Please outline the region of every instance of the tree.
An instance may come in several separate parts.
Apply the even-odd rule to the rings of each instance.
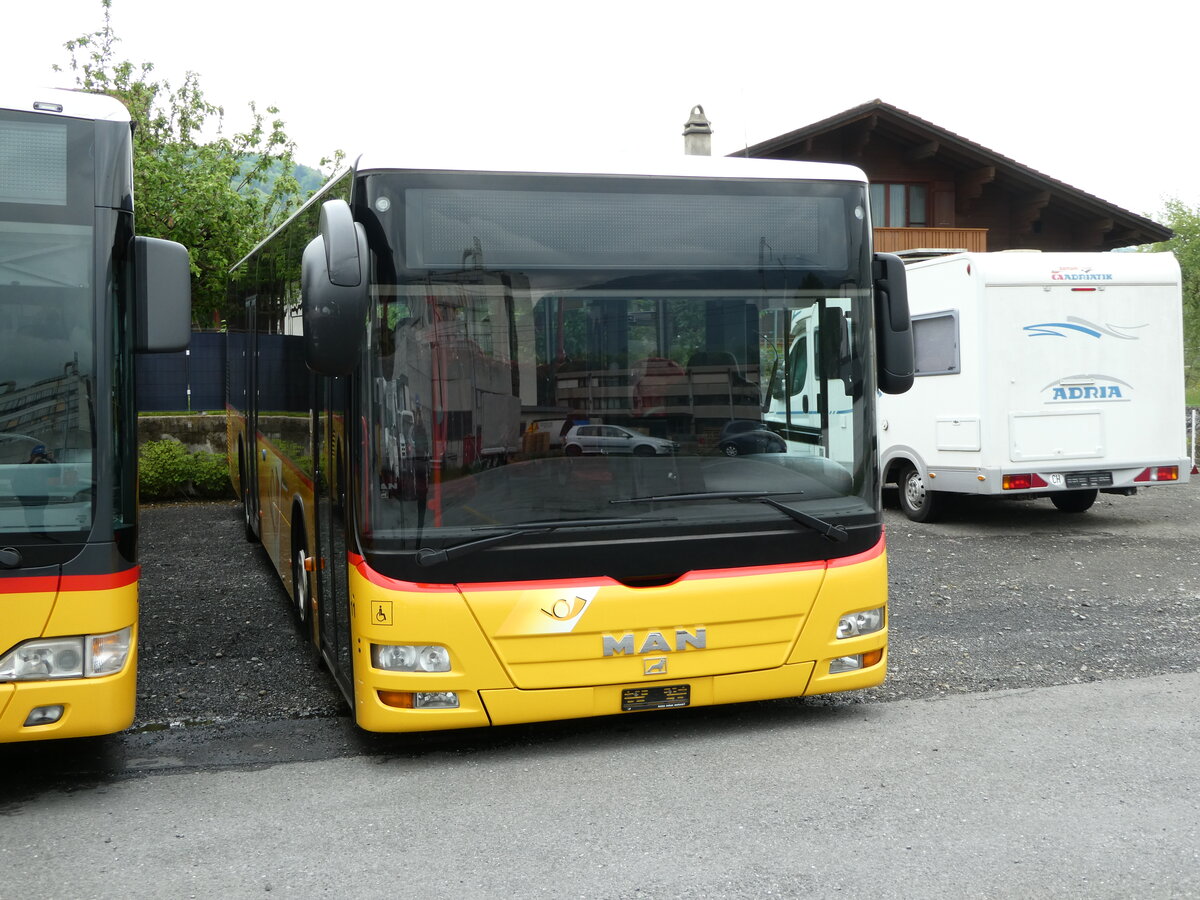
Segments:
[[[194,322],[214,325],[224,316],[226,272],[305,200],[295,175],[294,146],[287,136],[276,106],[261,112],[250,102],[251,126],[228,137],[223,132],[224,109],[206,100],[197,73],[188,72],[179,88],[153,78],[153,64],[117,61],[111,17],[112,0],[102,0],[103,24],[99,30],[65,43],[79,88],[112,96],[127,106],[134,123],[134,177],[138,233],[175,240],[187,247],[191,256]],[[340,163],[340,151],[331,159],[321,159],[320,166]]]
[[[1175,233],[1168,241],[1149,246],[1151,250],[1173,252],[1180,265],[1182,272],[1184,349],[1185,353],[1185,370],[1189,386],[1200,381],[1200,208],[1192,209],[1176,198],[1166,201],[1163,213],[1159,218]]]

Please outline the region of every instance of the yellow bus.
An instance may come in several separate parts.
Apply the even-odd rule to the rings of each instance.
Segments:
[[[261,541],[283,581],[299,628],[331,671],[363,729],[394,732],[475,727],[838,692],[879,684],[887,667],[887,581],[875,428],[875,393],[906,391],[913,377],[904,270],[897,257],[872,253],[866,180],[854,167],[743,159],[684,157],[666,164],[555,167],[433,163],[363,156],[232,270],[227,354],[230,473],[243,501],[247,539]]]
[[[178,243],[134,236],[131,122],[125,107],[111,97],[44,89],[35,91],[0,90],[0,396],[0,742],[107,734],[127,728],[134,717],[138,595],[137,534],[137,446],[133,367],[134,351],[183,350],[191,332],[188,252]]]

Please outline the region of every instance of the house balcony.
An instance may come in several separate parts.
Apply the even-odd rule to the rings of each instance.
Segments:
[[[974,252],[987,252],[987,228],[950,228],[916,227],[906,228],[878,227],[873,229],[874,237],[874,250],[878,252],[894,252],[917,249],[956,249]]]

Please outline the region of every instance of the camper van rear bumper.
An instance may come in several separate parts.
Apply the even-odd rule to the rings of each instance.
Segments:
[[[1065,467],[1060,465],[1043,467],[1030,466],[994,468],[956,467],[929,467],[925,486],[931,490],[958,493],[988,495],[1042,495],[1061,491],[1097,489],[1105,493],[1130,494],[1140,487],[1185,483],[1189,480],[1190,464],[1189,460],[1171,460],[1110,467],[1100,465]]]

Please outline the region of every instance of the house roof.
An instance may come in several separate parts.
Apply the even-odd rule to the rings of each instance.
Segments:
[[[875,99],[815,123],[753,145],[732,155],[812,159],[812,140],[839,131],[856,134],[864,141],[875,133],[910,148],[910,154],[935,155],[949,165],[964,171],[994,167],[994,183],[1005,190],[1037,196],[1075,218],[1094,220],[1097,228],[1105,232],[1103,242],[1108,248],[1167,241],[1174,233],[1167,227],[1037,171],[994,151],[879,99]],[[841,158],[833,161],[854,163],[853,159]]]

